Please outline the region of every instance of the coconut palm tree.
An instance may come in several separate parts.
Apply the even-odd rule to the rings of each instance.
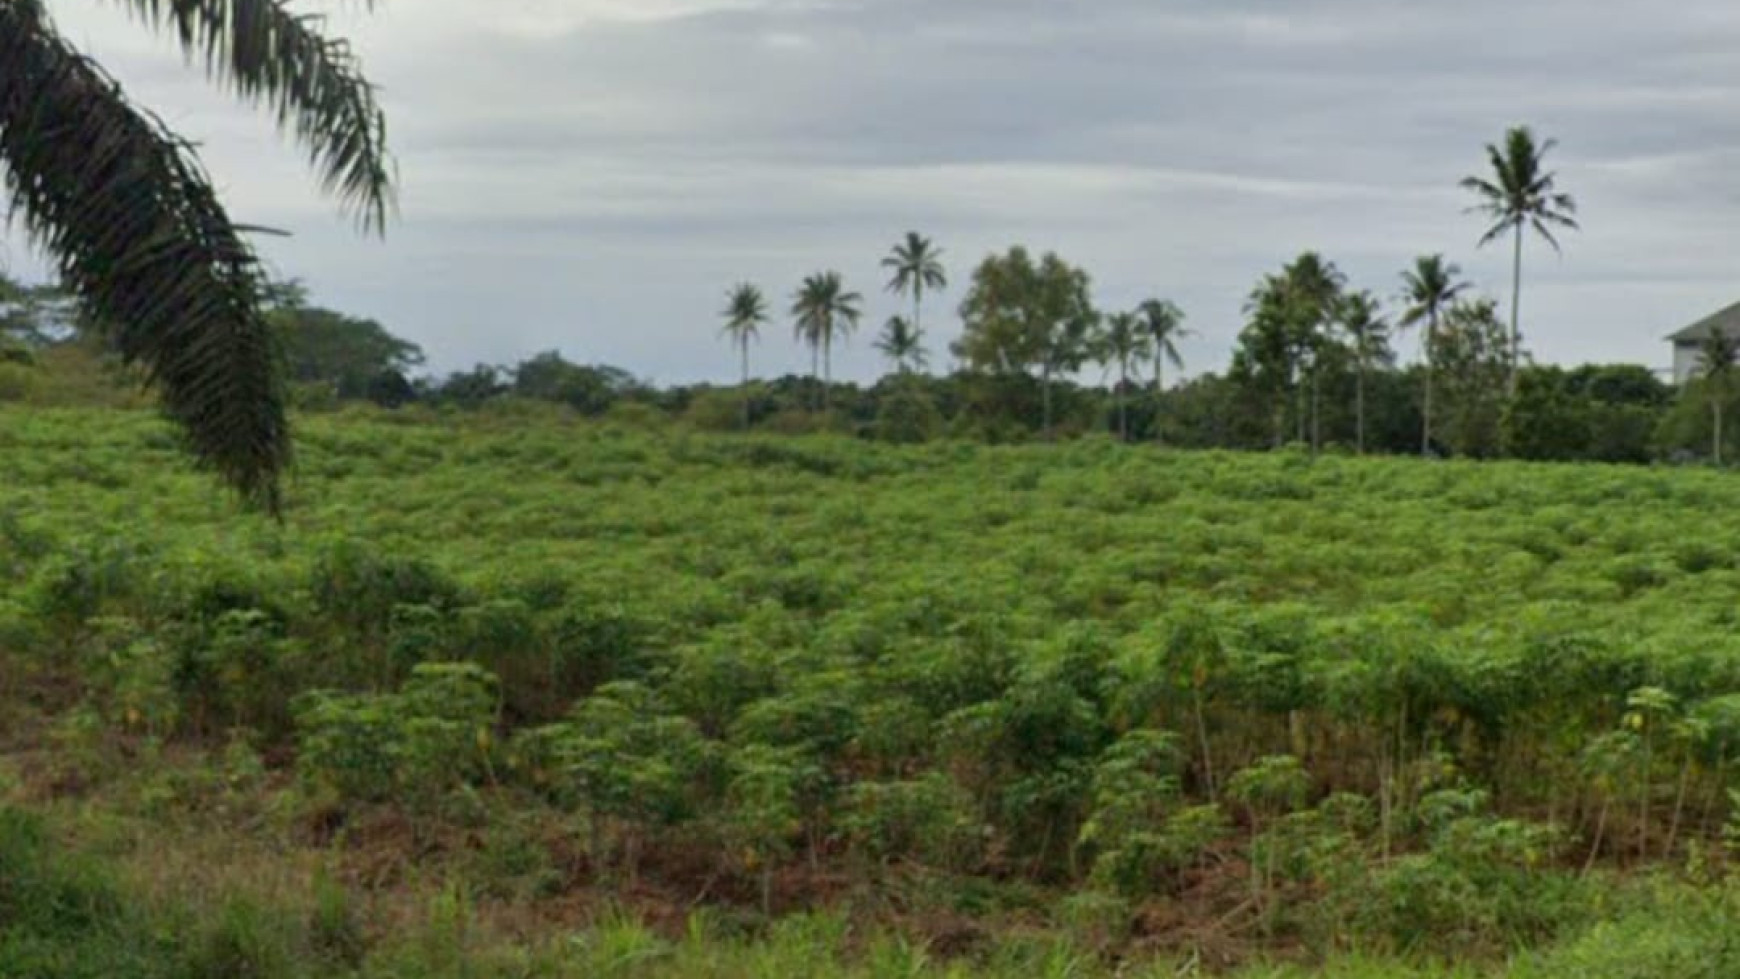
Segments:
[[[913,370],[921,370],[928,364],[928,352],[922,342],[922,333],[906,317],[895,315],[887,321],[881,334],[874,344],[876,349],[890,359],[897,372],[904,375]]]
[[[1163,393],[1163,373],[1165,364],[1169,362],[1175,369],[1183,370],[1183,362],[1176,346],[1178,340],[1194,334],[1183,326],[1185,314],[1174,302],[1162,299],[1148,299],[1141,303],[1135,311],[1139,319],[1140,330],[1147,341],[1154,369],[1155,417],[1155,440],[1163,444],[1164,438],[1160,406]]]
[[[1507,131],[1502,149],[1489,143],[1486,149],[1491,169],[1490,179],[1474,176],[1463,178],[1461,186],[1477,195],[1478,202],[1468,211],[1485,215],[1494,221],[1478,241],[1481,247],[1509,232],[1513,238],[1513,288],[1510,323],[1510,390],[1514,394],[1520,354],[1519,312],[1523,233],[1526,224],[1558,251],[1562,250],[1550,227],[1577,229],[1575,200],[1568,194],[1556,191],[1556,174],[1543,168],[1544,157],[1557,143],[1551,138],[1538,144],[1529,127],[1516,127]]]
[[[261,306],[265,277],[246,236],[252,230],[231,220],[192,144],[169,130],[160,118],[134,102],[100,64],[75,48],[56,27],[43,0],[0,0],[0,163],[5,196],[29,237],[53,259],[60,278],[124,360],[142,366],[170,417],[185,430],[192,453],[247,498],[277,509],[279,475],[290,459],[290,440],[274,337]],[[369,231],[382,231],[394,194],[393,164],[384,146],[384,117],[354,55],[343,42],[323,35],[321,21],[289,10],[280,0],[163,3],[159,0],[120,0],[144,27],[169,37],[212,78],[248,104],[263,107],[307,153],[325,188]]]
[[[1422,456],[1430,453],[1436,362],[1437,329],[1441,316],[1470,285],[1460,278],[1462,270],[1456,265],[1445,261],[1442,255],[1435,254],[1417,257],[1413,268],[1403,273],[1403,301],[1408,304],[1399,321],[1400,327],[1409,328],[1425,322],[1426,331],[1423,347],[1426,368],[1423,405]]]
[[[922,299],[926,289],[939,290],[947,288],[947,276],[941,261],[942,251],[929,239],[914,231],[909,231],[901,242],[897,243],[881,264],[892,273],[886,287],[888,291],[897,294],[910,294],[913,301],[913,313],[911,325],[914,330],[922,330]]]
[[[741,380],[743,404],[743,426],[746,431],[750,427],[751,399],[749,388],[749,346],[752,340],[759,340],[759,327],[769,320],[766,298],[757,286],[745,282],[737,285],[728,293],[726,306],[722,313],[726,321],[721,330],[741,352]]]
[[[1128,426],[1125,394],[1132,368],[1148,357],[1151,349],[1148,335],[1143,331],[1143,321],[1136,312],[1119,312],[1107,317],[1103,326],[1094,337],[1091,345],[1094,359],[1104,367],[1117,366],[1119,381],[1114,390],[1120,441],[1128,441]]]
[[[1378,302],[1368,291],[1348,295],[1341,300],[1338,319],[1341,327],[1352,342],[1356,368],[1356,451],[1363,456],[1365,449],[1365,383],[1367,372],[1371,364],[1388,356],[1387,342],[1389,327],[1381,315]]]
[[[1333,325],[1345,279],[1337,267],[1314,252],[1306,251],[1285,267],[1279,286],[1287,314],[1288,341],[1293,346],[1293,362],[1307,366],[1309,386],[1309,443],[1314,453],[1321,447],[1320,379],[1324,355],[1332,345],[1328,334]],[[1305,386],[1301,386],[1295,391],[1300,441],[1306,438]]]
[[[812,376],[816,376],[816,364],[819,357],[821,388],[821,409],[827,411],[831,378],[831,348],[836,338],[844,340],[857,325],[861,317],[861,296],[856,292],[846,291],[840,273],[830,270],[808,276],[795,294],[791,314],[795,319],[794,334],[812,349]]]
[[[1740,341],[1718,327],[1712,327],[1700,344],[1700,372],[1709,393],[1713,417],[1712,459],[1717,466],[1722,464],[1722,440],[1725,405],[1730,393],[1731,381],[1737,364],[1740,360]]]

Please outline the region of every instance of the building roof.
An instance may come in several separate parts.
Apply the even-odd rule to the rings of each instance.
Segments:
[[[1677,344],[1684,344],[1697,342],[1708,335],[1713,327],[1718,328],[1730,336],[1740,337],[1740,301],[1706,317],[1670,335],[1667,339]]]

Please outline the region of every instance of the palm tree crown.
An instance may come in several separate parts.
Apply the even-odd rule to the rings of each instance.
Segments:
[[[903,374],[915,369],[921,370],[928,364],[928,352],[922,341],[922,332],[904,317],[896,314],[887,321],[881,334],[875,343],[876,349],[893,362],[897,371]]]
[[[1156,362],[1156,383],[1159,383],[1160,360],[1169,362],[1177,369],[1183,369],[1183,362],[1176,346],[1176,341],[1193,335],[1191,331],[1184,327],[1184,312],[1170,300],[1149,299],[1139,305],[1136,312],[1140,320],[1140,328],[1152,348],[1152,354]]]
[[[1441,254],[1418,256],[1413,268],[1402,273],[1403,291],[1401,297],[1408,305],[1399,319],[1399,326],[1412,327],[1424,321],[1434,327],[1442,314],[1471,284],[1460,278],[1461,270],[1456,264],[1445,261]]]
[[[1097,339],[1098,357],[1104,358],[1103,363],[1126,365],[1144,359],[1151,346],[1150,336],[1144,331],[1144,322],[1139,314],[1132,312],[1120,312],[1109,315]]]
[[[746,350],[750,342],[759,338],[759,327],[769,320],[766,301],[760,289],[751,283],[739,283],[728,294],[726,307],[721,314],[726,320],[721,332],[730,337],[734,345]]]
[[[0,163],[6,195],[31,239],[53,258],[60,277],[125,361],[142,365],[170,416],[186,431],[193,454],[248,498],[277,510],[279,475],[290,460],[290,441],[274,333],[263,312],[264,273],[244,234],[223,206],[192,145],[166,128],[159,118],[130,101],[119,84],[57,31],[41,0],[0,1]],[[385,148],[383,115],[348,46],[323,35],[320,19],[294,13],[278,0],[233,0],[199,3],[123,0],[144,25],[173,38],[185,53],[245,102],[264,107],[307,152],[325,190],[338,198],[368,231],[382,231],[395,192],[391,160]]]
[[[1476,176],[1465,177],[1461,185],[1476,194],[1479,202],[1470,208],[1471,212],[1484,214],[1494,221],[1481,238],[1479,243],[1484,245],[1525,224],[1531,227],[1558,251],[1559,245],[1549,226],[1577,229],[1575,201],[1572,196],[1555,190],[1556,173],[1543,169],[1544,158],[1558,143],[1550,138],[1537,144],[1532,131],[1526,126],[1508,130],[1502,148],[1490,144],[1486,147],[1491,173],[1490,179]]]
[[[1368,364],[1389,355],[1387,344],[1389,325],[1382,315],[1379,303],[1371,293],[1362,291],[1344,296],[1340,302],[1339,317],[1340,325],[1352,341],[1355,354],[1361,364]]]

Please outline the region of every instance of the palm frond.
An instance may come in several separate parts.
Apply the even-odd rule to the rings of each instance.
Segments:
[[[0,2],[0,165],[14,220],[55,260],[61,277],[127,362],[143,366],[147,380],[160,390],[166,412],[184,431],[194,455],[247,497],[277,511],[280,475],[291,455],[274,334],[260,309],[262,279],[257,260],[222,207],[191,146],[173,135],[159,120],[129,102],[118,83],[59,36],[35,2]]]
[[[1521,218],[1508,215],[1503,215],[1482,234],[1477,243],[1479,246],[1483,246],[1501,237],[1521,222]]]
[[[323,37],[321,17],[294,14],[283,0],[112,0],[128,8],[153,27],[173,35],[188,58],[202,60],[207,71],[251,104],[270,106],[281,129],[289,130],[305,148],[326,192],[333,194],[354,214],[365,229],[381,232],[394,202],[393,161],[386,148],[385,117],[376,100],[374,88],[361,72],[358,60],[345,41]]]
[[[1540,217],[1530,219],[1530,224],[1536,232],[1551,245],[1556,252],[1562,252],[1562,248],[1557,240]]]

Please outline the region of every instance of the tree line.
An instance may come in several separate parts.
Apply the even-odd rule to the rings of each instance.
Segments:
[[[1733,455],[1735,432],[1727,425],[1740,349],[1723,335],[1706,344],[1704,374],[1678,392],[1639,366],[1589,365],[1569,370],[1530,364],[1518,326],[1522,245],[1529,231],[1558,247],[1553,229],[1575,228],[1576,202],[1558,189],[1542,158],[1555,144],[1519,127],[1487,150],[1490,174],[1464,179],[1477,211],[1491,219],[1480,243],[1510,238],[1514,257],[1509,323],[1444,255],[1420,255],[1387,290],[1353,286],[1332,260],[1311,250],[1259,278],[1243,303],[1243,325],[1228,366],[1167,386],[1167,368],[1182,372],[1186,312],[1162,296],[1109,312],[1095,304],[1090,274],[1056,254],[1015,245],[974,265],[957,306],[962,332],[946,346],[949,366],[937,370],[926,324],[930,305],[952,285],[941,247],[918,231],[905,234],[882,259],[883,289],[901,304],[872,340],[889,372],[870,385],[833,380],[832,360],[866,319],[866,299],[832,269],[806,275],[783,306],[793,339],[811,354],[809,375],[755,379],[751,351],[777,316],[761,287],[739,282],[725,296],[721,332],[736,353],[738,384],[655,387],[618,366],[578,363],[551,349],[516,363],[419,376],[424,351],[376,322],[314,306],[299,282],[274,283],[264,290],[263,306],[282,343],[282,364],[294,401],[306,410],[354,400],[461,410],[513,398],[561,403],[585,415],[628,414],[672,418],[714,430],[835,431],[902,442],[947,437],[1005,441],[1102,433],[1114,438],[1200,448],[1264,449],[1295,445],[1307,450],[1618,461]],[[0,280],[0,340],[8,361],[28,361],[33,350],[84,339],[77,309],[57,290]],[[1409,331],[1417,333],[1419,356],[1405,363],[1396,342]]]

